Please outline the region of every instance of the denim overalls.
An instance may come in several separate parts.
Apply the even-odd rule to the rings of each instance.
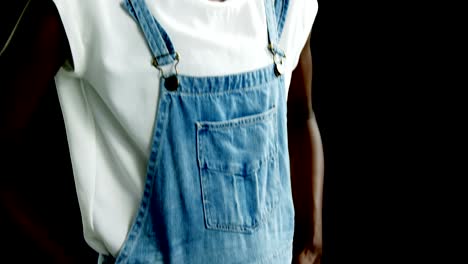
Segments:
[[[160,95],[152,145],[143,197],[135,219],[120,253],[116,258],[100,255],[99,263],[175,263],[180,264],[291,263],[294,226],[294,211],[291,193],[286,118],[286,97],[281,66],[284,55],[277,45],[284,23],[289,0],[265,0],[269,45],[272,56],[271,66],[246,73],[212,77],[192,77],[178,74],[176,68],[179,59],[168,35],[149,12],[144,0],[125,0],[123,6],[140,26],[146,38],[154,58],[153,64],[161,73]]]

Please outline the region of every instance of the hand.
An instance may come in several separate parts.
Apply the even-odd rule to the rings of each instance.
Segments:
[[[309,248],[304,248],[299,254],[299,255],[294,256],[292,263],[293,264],[319,264],[321,263],[322,251],[321,249],[310,250]]]

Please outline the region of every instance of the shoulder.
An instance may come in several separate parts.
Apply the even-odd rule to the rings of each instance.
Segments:
[[[118,12],[122,12],[119,0],[51,0],[55,5],[67,37],[73,63],[73,71],[76,75],[80,76],[84,73],[87,62],[90,56],[90,47],[92,47],[96,40],[101,38],[104,29]]]
[[[288,8],[287,10],[283,32],[280,41],[280,45],[285,51],[287,58],[287,65],[291,70],[295,68],[299,61],[300,55],[308,39],[316,16],[318,11],[318,5],[317,0],[289,0]]]

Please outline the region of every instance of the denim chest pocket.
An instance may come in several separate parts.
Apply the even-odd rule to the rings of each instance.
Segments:
[[[197,122],[197,147],[205,222],[207,229],[250,233],[255,231],[279,201],[280,185],[277,157],[277,134],[276,107],[263,113],[219,122]]]

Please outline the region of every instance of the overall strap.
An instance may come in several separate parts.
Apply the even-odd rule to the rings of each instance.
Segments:
[[[168,35],[152,15],[149,10],[144,0],[123,0],[122,5],[138,24],[143,32],[154,58],[153,64],[157,67],[172,64],[178,61],[178,56]]]
[[[285,22],[288,9],[289,5],[289,0],[275,0],[275,10],[277,25],[277,29],[278,39],[280,39],[282,34]]]
[[[289,4],[289,0],[277,0],[273,3],[274,0],[264,0],[265,7],[268,36],[269,41],[268,48],[273,55],[273,59],[275,64],[275,72],[277,76],[283,74],[284,72],[283,60],[286,56],[283,50],[279,46],[279,41],[284,25],[286,15]]]

